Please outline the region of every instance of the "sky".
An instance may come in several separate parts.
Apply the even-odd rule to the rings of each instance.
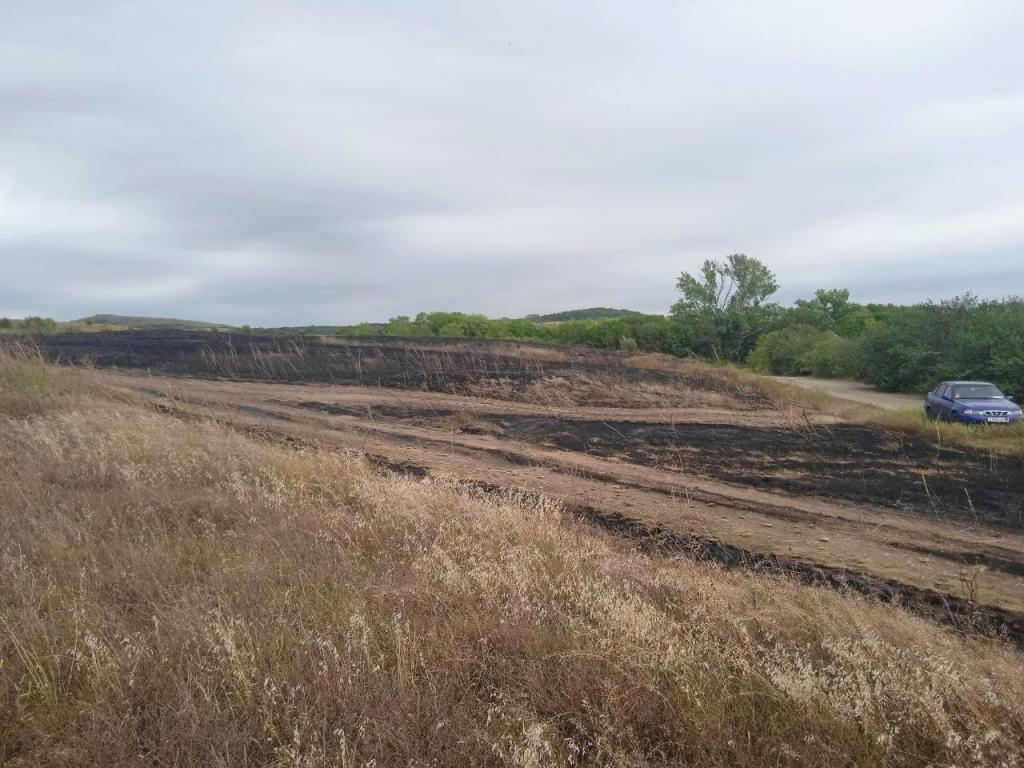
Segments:
[[[514,316],[595,305],[667,312],[679,273],[737,251],[756,256],[777,273],[782,304],[822,287],[848,287],[856,300],[907,303],[971,292],[991,299],[1024,292],[1024,5],[1018,1],[871,0],[603,2],[342,2],[5,0],[0,25],[0,315],[40,314],[68,320],[98,312],[168,316],[250,325],[349,323],[442,309]]]

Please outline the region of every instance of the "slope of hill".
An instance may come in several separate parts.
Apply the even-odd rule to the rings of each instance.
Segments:
[[[578,309],[540,315],[533,314],[527,315],[525,319],[541,323],[583,319],[600,319],[622,317],[637,316],[644,313],[632,310],[601,307]]]
[[[288,333],[317,336],[326,335],[368,335],[372,336],[383,335],[387,323],[364,323],[357,325],[325,325],[287,326],[262,328],[255,328],[253,332],[280,333]]]
[[[125,316],[113,314],[95,314],[75,322],[90,324],[111,325],[137,329],[160,328],[171,328],[191,330],[230,329],[234,327],[227,324],[171,318],[164,318],[137,316]]]

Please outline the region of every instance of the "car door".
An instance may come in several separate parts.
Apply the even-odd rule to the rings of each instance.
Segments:
[[[933,418],[943,418],[943,405],[942,394],[947,386],[947,382],[942,382],[926,396],[927,408],[928,414]]]
[[[940,418],[947,419],[952,418],[954,406],[954,385],[947,383],[940,394]]]

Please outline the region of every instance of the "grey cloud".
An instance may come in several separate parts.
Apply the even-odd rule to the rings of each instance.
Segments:
[[[0,313],[28,311],[69,318],[97,311],[184,315],[238,323],[352,322],[441,307],[508,315],[604,303],[664,312],[672,301],[676,274],[737,249],[762,258],[778,272],[786,301],[822,286],[846,285],[863,301],[913,301],[968,289],[992,297],[1024,289],[1024,159],[1017,145],[1024,126],[1023,12],[1016,3],[921,2],[651,3],[636,9],[617,4],[294,3],[74,3],[40,0],[6,9],[0,49]]]

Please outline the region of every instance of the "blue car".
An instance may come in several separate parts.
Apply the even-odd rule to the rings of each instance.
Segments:
[[[1016,404],[1011,396],[1005,395],[991,383],[974,381],[947,381],[940,384],[926,396],[925,411],[931,419],[953,421],[969,424],[1013,423],[1023,419],[1021,408]]]

